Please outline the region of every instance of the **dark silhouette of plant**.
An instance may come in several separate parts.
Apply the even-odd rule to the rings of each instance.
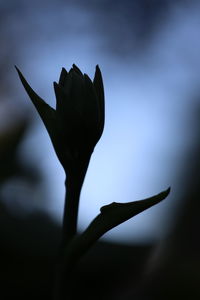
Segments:
[[[102,134],[104,126],[104,91],[102,78],[100,69],[97,65],[93,82],[85,73],[84,76],[77,66],[74,65],[68,73],[63,67],[61,72],[59,82],[54,82],[54,86],[56,97],[56,109],[52,108],[41,98],[37,95],[27,82],[18,68],[16,68],[22,83],[25,89],[36,108],[48,132],[54,147],[57,156],[65,171],[66,177],[66,193],[63,220],[62,233],[62,239],[60,248],[56,278],[55,299],[66,299],[68,294],[67,283],[70,273],[80,257],[106,232],[166,198],[169,193],[170,189],[144,200],[125,203],[112,203],[101,208],[99,214],[82,234],[77,235],[77,222],[79,201],[81,189],[93,150]]]

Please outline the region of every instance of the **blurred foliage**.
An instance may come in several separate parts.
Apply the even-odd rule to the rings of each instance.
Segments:
[[[9,177],[19,173],[20,171],[20,167],[17,160],[17,154],[20,143],[24,135],[27,128],[28,124],[27,120],[23,120],[11,128],[8,127],[5,131],[0,131],[0,167],[1,165],[0,172],[0,181],[1,183],[6,180],[9,180]]]
[[[174,221],[171,225],[168,233],[159,244],[149,245],[127,246],[100,242],[90,250],[77,267],[72,277],[72,290],[74,294],[74,299],[80,299],[80,290],[82,298],[101,300],[112,299],[118,300],[123,299],[151,300],[196,299],[200,299],[199,288],[200,251],[199,230],[199,202],[200,198],[199,187],[200,174],[199,159],[199,136],[196,136],[196,148],[191,151],[185,159],[187,163],[182,170],[183,177],[179,181],[183,191],[177,202],[178,212]],[[1,191],[4,185],[15,177],[19,177],[23,180],[33,182],[32,188],[36,190],[41,175],[38,171],[18,160],[18,151],[28,129],[29,121],[23,117],[15,126],[6,128],[0,131],[0,264],[0,296],[2,300],[19,298],[24,299],[50,299],[54,267],[54,260],[60,234],[60,229],[46,214],[36,211],[22,218],[11,213],[2,200]],[[106,47],[111,50],[112,55],[116,55],[124,60],[126,55],[133,55],[135,47],[139,50],[138,54],[144,51],[155,28],[160,26],[160,22],[167,17],[169,9],[178,8],[179,3],[189,5],[198,1],[161,1],[127,1],[127,4],[117,1],[118,9],[113,9],[116,2],[112,1],[103,1],[103,6],[100,8],[96,1],[89,0],[84,2],[78,1],[81,8],[86,7],[94,12],[94,16],[99,20],[97,32],[105,36],[105,28],[109,33],[99,51],[104,51]],[[40,33],[39,41],[46,37],[52,39],[53,32],[57,34],[55,26],[55,19],[48,23],[45,28],[40,29],[40,22],[36,22],[39,11],[46,21],[49,17],[46,12],[59,7],[57,1],[54,5],[47,7],[48,1],[41,2],[42,11],[38,10],[38,1],[31,2],[23,1],[6,1],[1,1],[0,22],[0,35],[1,39],[0,60],[0,91],[1,101],[14,95],[15,89],[11,87],[12,72],[10,71],[16,61],[26,63],[27,41],[38,41],[38,35],[34,33],[34,29]],[[61,20],[56,18],[66,37],[66,23],[60,24]],[[134,27],[137,34],[137,40],[133,32]],[[137,18],[132,17],[133,9]],[[29,202],[31,193],[26,195]],[[141,10],[137,16],[137,7]],[[59,1],[67,6],[66,1]],[[27,26],[21,21],[25,19]],[[122,37],[125,42],[121,43]],[[189,63],[186,56],[185,61]],[[30,18],[30,23],[26,22]]]

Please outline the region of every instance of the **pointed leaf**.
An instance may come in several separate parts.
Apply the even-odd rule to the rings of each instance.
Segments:
[[[26,91],[34,105],[38,112],[43,122],[49,133],[50,135],[52,132],[51,127],[52,129],[52,123],[55,117],[55,110],[46,103],[42,98],[38,96],[35,92],[30,86],[19,69],[15,66],[21,81]]]
[[[167,197],[170,191],[170,188],[159,194],[144,200],[137,201],[125,203],[116,203],[114,202],[101,208],[101,213],[95,218],[84,232],[79,236],[74,239],[68,246],[65,252],[65,264],[69,267],[76,263],[79,257],[85,253],[101,236],[111,229],[124,222],[147,209],[154,205],[158,203]]]

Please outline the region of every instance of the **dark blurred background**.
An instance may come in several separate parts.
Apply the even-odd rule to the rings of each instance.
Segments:
[[[100,207],[113,201],[122,202],[137,200],[151,196],[171,186],[171,195],[163,202],[106,234],[79,263],[73,275],[71,285],[72,299],[84,298],[91,299],[199,299],[200,295],[198,287],[200,283],[199,203],[200,98],[200,62],[199,57],[200,1],[172,0],[76,1],[20,1],[0,0],[0,7],[0,153],[0,295],[1,299],[51,299],[55,262],[60,233],[64,196],[64,173],[56,157],[44,127],[21,85],[13,65],[19,67],[33,88],[50,104],[54,107],[55,99],[52,82],[58,80],[60,71],[63,66],[68,70],[74,62],[90,77],[94,76],[95,65],[99,64],[103,74],[106,99],[106,121],[104,133],[94,152],[86,178],[81,197],[79,220],[79,231],[83,230],[98,213]]]

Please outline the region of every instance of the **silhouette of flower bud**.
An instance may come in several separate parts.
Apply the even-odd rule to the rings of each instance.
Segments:
[[[45,101],[36,94],[27,82],[18,68],[16,68],[22,83],[26,91],[31,99],[44,123],[52,141],[54,148],[59,159],[66,172],[78,172],[82,169],[87,168],[91,155],[95,146],[102,134],[104,126],[104,94],[103,83],[100,69],[97,64],[93,82],[87,75],[82,73],[77,66],[73,65],[73,66],[68,73],[64,68],[62,69],[58,83],[54,82],[54,86],[56,97],[56,109],[54,109],[48,105]]]

